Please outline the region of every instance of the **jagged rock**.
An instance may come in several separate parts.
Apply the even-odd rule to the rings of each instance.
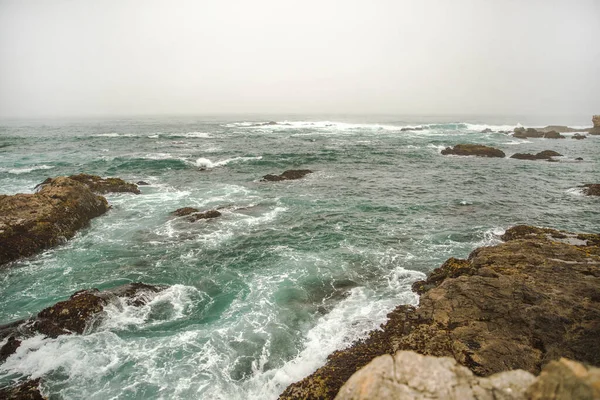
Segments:
[[[0,340],[9,338],[7,342],[0,348],[1,362],[14,353],[21,343],[21,339],[29,337],[35,334],[42,334],[52,338],[62,335],[81,334],[87,329],[101,321],[104,308],[108,303],[124,301],[127,305],[142,306],[150,300],[152,294],[164,290],[164,286],[157,286],[140,283],[131,283],[107,290],[89,289],[79,291],[73,294],[69,299],[57,303],[43,310],[30,319],[17,321],[0,327]]]
[[[452,148],[448,147],[440,152],[441,154],[446,155],[473,156],[486,157],[505,157],[505,153],[498,149],[493,148],[488,146],[472,144],[458,144]]]
[[[304,170],[287,170],[280,175],[276,175],[270,174],[263,176],[262,181],[274,181],[293,180],[302,178],[313,171],[306,169]]]
[[[527,160],[535,160],[542,159],[549,160],[553,157],[561,156],[563,155],[559,153],[551,150],[545,150],[543,151],[538,153],[534,155],[533,154],[525,153],[516,153],[509,158]]]
[[[127,192],[137,194],[141,193],[136,184],[129,183],[119,178],[101,178],[100,176],[84,174],[75,175],[69,176],[69,178],[85,184],[89,189],[98,194],[115,193]]]
[[[600,368],[586,366],[568,359],[562,358],[558,361],[552,361],[545,367],[537,379],[528,389],[525,397],[529,400],[593,400],[600,399]]]
[[[337,400],[377,400],[381,399],[396,400],[436,399],[453,400],[492,400],[496,399],[511,400],[524,400],[527,388],[534,382],[535,378],[531,373],[521,370],[516,370],[498,373],[486,378],[477,377],[467,368],[458,364],[453,358],[424,356],[411,351],[399,351],[393,356],[387,354],[377,357],[367,365],[355,373],[343,386],[335,398]]]
[[[76,231],[87,225],[91,219],[103,214],[109,209],[108,203],[104,197],[95,195],[85,185],[65,177],[58,177],[50,181],[34,194],[0,195],[0,265],[24,257],[30,256],[43,250],[57,245],[74,236]]]
[[[452,358],[479,376],[487,376],[512,369],[521,369],[537,375],[545,363],[565,357],[594,365],[600,365],[600,244],[600,234],[578,234],[528,226],[516,226],[506,231],[502,238],[507,242],[495,246],[479,248],[473,251],[466,260],[452,260],[424,281],[415,283],[414,287],[422,293],[418,307],[401,305],[388,314],[388,320],[381,329],[372,331],[367,338],[329,356],[325,365],[306,378],[289,386],[279,398],[285,399],[316,398],[332,399],[350,376],[377,356],[395,353],[400,350],[413,350],[420,354]]]
[[[565,139],[565,136],[564,136],[559,133],[555,131],[550,131],[545,133],[544,133],[543,137],[549,139]]]
[[[40,380],[39,378],[34,380],[29,380],[23,383],[13,386],[0,389],[0,399],[7,400],[46,400],[47,398],[42,395],[39,389]]]
[[[493,132],[490,128],[486,128],[484,129],[479,133],[493,133]]]
[[[600,184],[586,184],[582,186],[584,188],[583,191],[585,195],[590,196],[600,196]]]
[[[524,139],[529,138],[540,138],[544,136],[544,132],[541,132],[533,128],[528,128],[518,127],[514,129],[513,137],[518,138]]]
[[[174,215],[179,217],[186,216],[191,216],[187,219],[191,222],[194,222],[201,219],[209,219],[218,217],[222,215],[219,211],[215,210],[209,210],[202,212],[195,208],[189,207],[185,207],[177,210],[172,213]]]
[[[575,134],[570,138],[578,140],[586,139],[587,137],[586,135],[582,135],[578,133]]]

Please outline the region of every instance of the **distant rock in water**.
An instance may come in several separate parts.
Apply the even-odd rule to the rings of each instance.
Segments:
[[[136,182],[136,185],[141,186],[143,186],[150,185],[150,184],[144,181],[140,181]]]
[[[524,139],[529,138],[542,138],[544,135],[544,133],[536,130],[537,129],[531,128],[518,127],[514,129],[513,137],[518,138]]]
[[[293,180],[302,178],[308,174],[314,172],[310,170],[306,169],[304,170],[287,170],[280,175],[276,175],[270,174],[263,176],[262,181],[274,181]]]
[[[565,139],[565,136],[564,136],[559,133],[555,131],[550,131],[545,133],[544,132],[543,138],[552,139]]]
[[[425,129],[422,127],[405,127],[400,129],[401,132],[414,131],[421,131]]]
[[[583,191],[585,195],[592,196],[600,196],[600,184],[586,184],[582,186],[584,188]]]
[[[578,161],[583,161],[583,159],[584,158],[578,157],[574,159]]]
[[[592,118],[593,127],[589,130],[589,134],[596,135],[600,135],[600,115],[594,115]]]
[[[536,160],[543,159],[548,160],[554,157],[562,156],[563,155],[559,153],[551,150],[545,150],[543,151],[538,153],[534,155],[535,154],[523,153],[516,153],[509,158],[511,158],[515,159],[530,160]]]
[[[7,342],[0,350],[3,358],[0,358],[0,363],[4,361],[7,357],[14,353],[21,343],[21,340],[36,334],[42,334],[48,337],[55,338],[61,335],[83,334],[85,330],[99,323],[103,317],[102,313],[106,305],[116,302],[123,302],[127,305],[138,307],[143,305],[150,301],[154,294],[164,290],[167,286],[157,286],[140,283],[131,283],[111,289],[102,291],[95,289],[82,290],[75,293],[68,299],[57,303],[41,311],[36,316],[26,320],[17,321],[5,326],[0,326],[0,342],[8,338]]]
[[[475,250],[465,260],[452,258],[431,273],[428,279],[413,283],[413,290],[421,294],[419,307],[400,305],[388,315],[388,320],[380,329],[372,331],[365,339],[328,356],[326,364],[304,379],[289,386],[281,395],[281,399],[315,398],[332,399],[350,376],[378,356],[395,353],[400,350],[411,350],[424,355],[452,358],[478,376],[487,376],[512,369],[520,369],[537,375],[548,362],[565,357],[585,364],[600,365],[600,234],[578,234],[551,229],[520,225],[507,230],[502,237],[505,243],[490,247],[481,247]],[[426,382],[430,376],[424,376],[422,382]]]
[[[493,133],[492,129],[488,128],[486,128],[484,129],[479,133]]]
[[[12,261],[35,254],[43,250],[60,244],[74,236],[76,231],[87,225],[91,219],[104,214],[109,208],[106,199],[93,193],[87,186],[66,177],[60,177],[50,180],[35,194],[0,195],[0,265]]]
[[[141,193],[136,184],[129,183],[119,178],[101,178],[100,176],[84,174],[74,175],[68,177],[70,178],[84,184],[90,188],[94,192],[99,194],[127,192],[137,194]]]
[[[222,215],[219,211],[215,210],[209,210],[202,212],[195,208],[190,207],[186,207],[175,210],[172,214],[179,217],[189,216],[188,220],[192,223],[201,219],[209,219],[218,217]]]
[[[586,135],[582,135],[578,133],[577,133],[575,134],[570,138],[573,139],[579,140],[586,139],[587,137]]]
[[[487,157],[498,157],[500,158],[505,157],[505,153],[498,149],[491,147],[482,145],[470,144],[459,144],[451,148],[449,147],[441,151],[441,154],[446,155],[472,156]]]

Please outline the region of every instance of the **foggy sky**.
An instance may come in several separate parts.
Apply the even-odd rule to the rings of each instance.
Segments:
[[[0,117],[77,116],[163,114],[266,113],[370,113],[413,114],[582,115],[600,113],[600,0],[413,0],[330,1],[324,0],[199,0],[195,1],[155,0],[0,0]]]

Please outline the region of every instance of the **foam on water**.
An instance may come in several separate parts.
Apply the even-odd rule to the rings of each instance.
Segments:
[[[55,168],[54,166],[46,165],[41,164],[43,165],[36,165],[24,167],[14,168],[0,168],[0,172],[8,172],[8,173],[17,175],[29,173],[38,170],[46,170]]]

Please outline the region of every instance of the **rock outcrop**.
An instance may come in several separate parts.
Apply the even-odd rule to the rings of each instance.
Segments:
[[[565,136],[564,136],[557,132],[553,130],[550,131],[543,134],[543,138],[552,139],[565,139]]]
[[[592,118],[593,127],[589,130],[589,133],[593,135],[600,135],[600,115],[594,115]]]
[[[400,351],[393,355],[383,355],[376,358],[367,365],[355,373],[343,386],[335,398],[337,400],[376,400],[380,399],[399,400],[433,399],[456,400],[481,400],[485,399],[524,400],[526,391],[536,378],[531,373],[521,370],[515,370],[498,373],[486,378],[477,377],[467,368],[457,363],[452,357],[442,357],[424,356],[411,351]]]
[[[600,184],[586,184],[582,186],[583,188],[583,193],[588,196],[600,196]]]
[[[201,212],[198,209],[190,207],[186,207],[175,210],[172,214],[179,217],[188,216],[188,220],[192,223],[201,219],[209,219],[216,218],[222,215],[219,211],[215,210],[209,210]]]
[[[69,298],[43,310],[30,319],[17,321],[0,327],[0,342],[8,338],[6,343],[0,349],[0,363],[4,362],[20,346],[23,339],[38,334],[42,334],[48,337],[55,338],[61,335],[78,334],[83,334],[85,330],[91,328],[102,320],[104,307],[112,302],[123,302],[127,305],[141,306],[147,303],[155,293],[162,291],[165,287],[149,285],[142,283],[132,283],[107,290],[89,289],[76,292]]]
[[[536,154],[522,153],[517,153],[513,154],[510,158],[526,160],[537,160],[542,159],[549,160],[553,157],[558,157],[563,155],[559,153],[551,150],[545,150]]]
[[[544,132],[539,131],[533,128],[530,128],[518,127],[514,129],[513,137],[518,138],[524,139],[531,138],[540,138],[544,136]]]
[[[376,358],[354,374],[339,391],[336,400],[376,400],[380,399],[401,400],[433,399],[456,400],[560,400],[587,399],[591,400],[600,398],[600,369],[583,365],[577,362],[563,358],[558,361],[553,361],[546,365],[537,379],[530,373],[519,369],[498,373],[485,378],[474,376],[470,370],[458,364],[452,357],[442,357],[424,356],[411,351],[400,351],[393,355],[383,355]]]
[[[129,193],[140,194],[141,192],[136,184],[129,183],[119,178],[103,178],[99,176],[86,174],[70,175],[69,178],[84,184],[93,192],[98,194],[115,193]]]
[[[506,242],[495,246],[475,249],[466,260],[451,258],[431,274],[427,280],[416,282],[412,289],[421,294],[419,307],[400,305],[388,315],[388,320],[381,329],[373,331],[363,340],[344,350],[336,351],[329,356],[325,365],[306,378],[289,386],[281,395],[282,399],[316,398],[321,399],[332,399],[350,376],[377,356],[395,353],[400,350],[411,350],[420,354],[441,357],[451,357],[478,376],[486,376],[513,369],[521,369],[537,375],[545,364],[563,357],[594,365],[600,365],[600,239],[600,234],[578,234],[521,225],[509,229],[501,238]]]
[[[570,138],[573,139],[579,140],[586,139],[587,137],[586,135],[582,135],[578,133],[577,133],[575,134]]]
[[[500,158],[505,157],[505,153],[498,149],[491,147],[482,145],[470,144],[458,144],[452,148],[448,147],[440,152],[443,155],[451,155],[468,156],[491,157],[498,157]]]
[[[34,380],[29,380],[19,384],[9,387],[0,389],[0,399],[7,400],[43,400],[48,399],[42,395],[39,389],[40,380],[39,378]]]
[[[91,219],[104,214],[109,208],[106,199],[93,193],[84,185],[74,180],[64,177],[58,177],[49,181],[38,193],[32,194],[0,195],[0,265],[17,259],[35,254],[43,250],[57,245],[74,236],[76,231],[87,225]]]
[[[287,170],[279,175],[270,174],[263,176],[262,181],[274,181],[293,180],[302,178],[308,174],[314,172],[305,168],[304,170]]]

